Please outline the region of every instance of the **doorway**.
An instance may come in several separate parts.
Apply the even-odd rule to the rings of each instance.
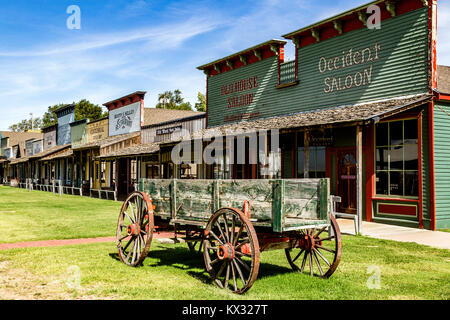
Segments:
[[[356,151],[355,147],[350,149],[340,149],[337,153],[337,195],[341,197],[341,201],[337,207],[338,212],[357,214],[356,203],[356,177],[357,173],[356,162]]]

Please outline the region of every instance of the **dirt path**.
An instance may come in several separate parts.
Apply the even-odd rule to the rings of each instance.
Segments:
[[[22,248],[37,247],[48,247],[69,245],[82,244],[109,242],[113,242],[117,239],[114,237],[102,237],[98,238],[87,238],[77,239],[55,240],[29,241],[25,242],[10,243],[6,243],[0,244],[0,250],[6,250]],[[175,234],[172,232],[160,232],[153,234],[153,238],[172,238]],[[178,237],[182,236],[179,233]]]

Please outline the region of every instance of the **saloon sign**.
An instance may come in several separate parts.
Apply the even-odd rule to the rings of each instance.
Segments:
[[[372,84],[373,63],[377,62],[380,58],[381,45],[377,41],[373,46],[365,48],[361,50],[355,50],[352,48],[347,51],[343,51],[341,55],[330,57],[321,57],[318,64],[319,72],[323,75],[329,75],[323,79],[324,86],[323,93],[331,93],[337,91],[341,91],[357,87],[366,86]],[[333,76],[332,72],[343,69],[358,65],[362,66],[361,70],[350,73],[343,77],[339,77]]]

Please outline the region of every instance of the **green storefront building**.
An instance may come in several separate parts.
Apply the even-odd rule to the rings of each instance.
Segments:
[[[207,75],[207,132],[218,132],[227,137],[240,130],[257,131],[258,139],[247,138],[242,146],[246,153],[244,163],[238,163],[235,156],[224,153],[216,163],[203,166],[202,177],[207,178],[259,179],[268,178],[306,178],[327,177],[331,179],[332,193],[341,197],[337,212],[359,215],[363,220],[436,230],[450,226],[450,68],[436,65],[436,40],[437,4],[435,0],[399,0],[395,1],[377,1],[284,35],[285,40],[271,40],[198,67]],[[291,40],[296,46],[296,58],[290,62],[284,60],[284,45]],[[277,130],[278,147],[272,148],[271,138],[265,135],[266,130]],[[380,10],[380,28],[373,26],[375,8]],[[236,140],[229,139],[228,143],[237,144]]]

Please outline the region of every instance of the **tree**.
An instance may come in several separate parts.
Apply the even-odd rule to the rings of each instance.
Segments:
[[[34,119],[33,120],[33,127],[31,124],[31,119],[26,119],[16,124],[11,125],[9,128],[9,130],[16,132],[22,132],[34,129],[40,129],[42,126],[42,122],[40,118],[39,117]]]
[[[54,111],[66,105],[64,104],[56,104],[58,105],[49,106],[47,112],[45,112],[42,118],[42,127],[47,127],[51,125],[53,125],[57,123],[57,116],[55,112]]]
[[[75,120],[87,119],[90,121],[98,120],[99,119],[107,116],[108,114],[107,112],[103,112],[101,106],[97,105],[94,104],[85,99],[81,99],[75,106]]]
[[[184,102],[184,98],[181,97],[182,92],[177,89],[172,92],[173,91],[167,91],[158,95],[158,99],[159,103],[156,106],[156,108],[168,109],[187,110],[192,110],[192,106],[190,102]]]
[[[107,112],[103,112],[101,106],[92,103],[85,99],[83,99],[75,104],[75,120],[88,119],[89,121],[93,121],[107,116],[108,114]],[[66,105],[67,104],[59,104],[48,107],[48,111],[44,115],[42,120],[43,124],[43,128],[57,123],[57,116],[55,112],[58,109]]]
[[[195,102],[195,109],[200,112],[206,112],[206,96],[200,92],[198,92],[198,100],[196,104]]]

